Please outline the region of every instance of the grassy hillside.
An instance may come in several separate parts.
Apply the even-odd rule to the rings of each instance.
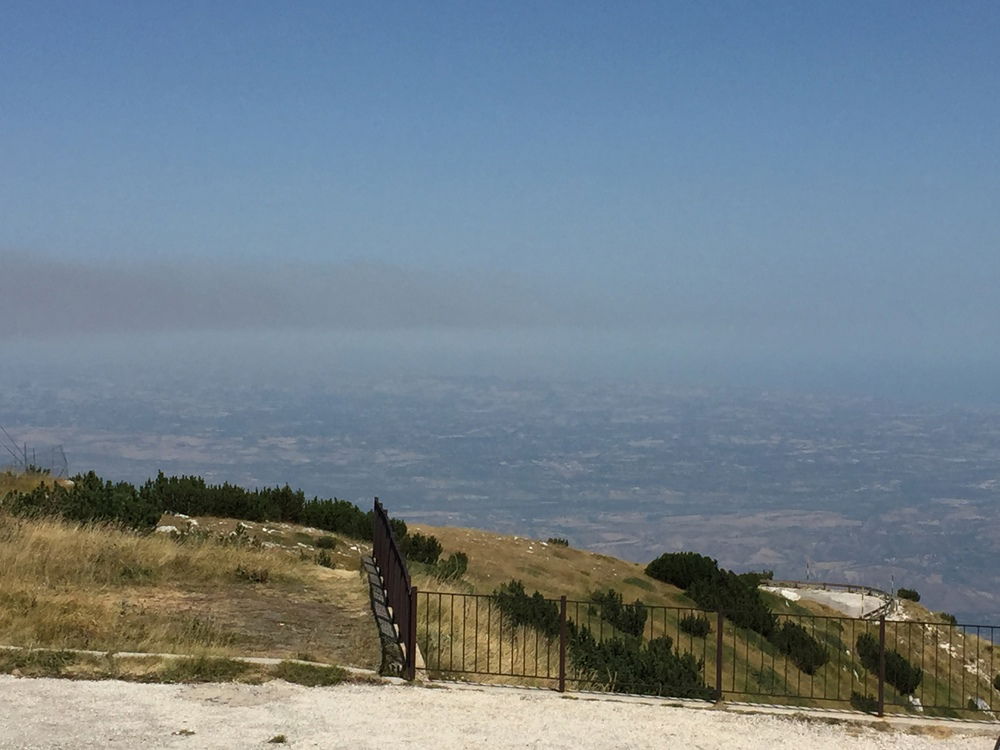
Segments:
[[[0,645],[209,655],[295,658],[375,668],[379,660],[377,635],[369,610],[367,584],[360,574],[360,557],[369,547],[355,539],[291,523],[166,515],[158,523],[177,528],[177,534],[130,531],[114,525],[4,515],[0,509]],[[468,568],[459,579],[440,580],[440,569],[411,563],[414,582],[423,592],[437,592],[419,601],[418,637],[424,655],[436,676],[551,686],[558,657],[552,640],[526,625],[506,628],[490,594],[508,581],[522,581],[527,595],[570,599],[568,617],[575,626],[590,629],[598,643],[622,638],[624,625],[606,618],[607,610],[592,603],[593,595],[614,590],[625,604],[643,601],[642,643],[669,636],[676,653],[693,655],[702,688],[716,687],[717,621],[711,616],[702,634],[683,631],[682,619],[697,614],[695,603],[681,589],[645,575],[645,566],[557,544],[470,529],[414,525],[410,531],[438,537],[443,558],[456,551],[468,555]],[[857,653],[860,637],[877,636],[877,623],[848,619],[820,604],[765,593],[761,596],[781,621],[799,624],[830,658],[808,674],[770,639],[726,621],[723,627],[722,686],[727,698],[841,707],[852,695],[873,696],[878,691],[875,673]],[[965,633],[912,601],[905,603],[901,622],[888,622],[885,642],[923,672],[915,700],[887,685],[887,709],[918,711],[921,704],[952,716],[978,701],[987,704],[981,718],[1000,707],[1000,693],[991,685],[1000,662],[985,634]],[[570,659],[571,687],[626,689],[616,674],[596,680]],[[51,480],[44,475],[0,475],[0,497],[11,491],[28,491]]]
[[[680,651],[690,652],[703,662],[704,683],[715,686],[715,620],[708,638],[691,637],[679,628],[679,620],[697,606],[680,589],[644,575],[644,566],[581,550],[477,530],[411,525],[412,531],[436,536],[442,543],[443,555],[462,550],[470,558],[467,572],[460,581],[439,581],[424,566],[415,566],[414,583],[423,591],[488,594],[510,579],[522,580],[528,593],[535,591],[554,599],[565,594],[570,600],[589,601],[594,594],[614,587],[627,603],[640,598],[644,604],[665,607],[651,611],[643,636],[648,639],[667,634]],[[871,696],[877,695],[877,677],[862,664],[856,652],[857,639],[865,632],[878,637],[878,622],[852,620],[821,604],[802,599],[794,602],[762,591],[763,598],[780,619],[800,624],[829,651],[829,662],[809,676],[759,634],[725,623],[723,631],[723,688],[738,700],[762,700],[761,695],[771,695],[770,702],[844,708],[846,704],[828,699],[848,700],[853,692]],[[991,684],[995,672],[1000,672],[1000,660],[987,638],[962,631],[914,602],[904,602],[899,621],[887,623],[886,644],[924,672],[915,696],[922,705],[945,707],[934,714],[994,717],[990,711],[968,711],[970,700],[983,699],[990,708],[1000,708],[1000,693]],[[417,625],[430,664],[442,666],[441,676],[460,677],[488,652],[494,660],[493,670],[552,675],[552,646],[526,633],[506,633],[476,609],[476,600],[443,596],[422,600],[430,611]],[[621,635],[586,605],[570,605],[569,618],[587,622],[606,637]],[[886,685],[886,711],[921,711],[909,697]],[[552,686],[552,681],[497,675],[469,675],[468,679]],[[499,652],[511,667],[496,668],[495,657]]]
[[[183,536],[138,533],[100,524],[84,526],[53,519],[26,519],[0,515],[0,645],[213,655],[234,655],[294,658],[374,668],[378,663],[378,639],[371,622],[366,586],[359,573],[360,547],[349,539],[286,524],[258,524],[211,518],[189,519],[166,517],[162,521],[194,532]],[[318,550],[314,545],[320,536],[336,539],[334,550]],[[333,569],[316,561],[326,551]]]

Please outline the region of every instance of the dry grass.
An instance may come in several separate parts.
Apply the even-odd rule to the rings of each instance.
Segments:
[[[0,498],[7,494],[15,492],[30,492],[41,484],[53,484],[56,480],[48,474],[36,472],[16,472],[7,470],[0,472]]]
[[[307,652],[324,661],[374,668],[378,661],[377,637],[368,608],[367,591],[356,562],[353,570],[320,568],[309,552],[243,543],[222,543],[209,539],[181,542],[163,534],[142,535],[105,525],[78,525],[56,520],[26,520],[0,515],[0,643],[19,646],[123,651],[290,657]]]
[[[336,666],[283,661],[277,664],[263,664],[222,657],[194,657],[170,658],[159,656],[121,656],[109,653],[100,655],[61,650],[0,650],[0,672],[22,677],[58,677],[72,679],[114,679],[141,682],[181,683],[234,682],[258,684],[275,678],[311,687],[336,685],[351,678],[348,672]]]

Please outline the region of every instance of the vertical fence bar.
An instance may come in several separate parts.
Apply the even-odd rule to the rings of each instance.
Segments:
[[[884,717],[884,694],[885,672],[885,617],[883,613],[879,619],[879,640],[880,644],[879,659],[878,690],[878,709],[877,713],[879,717]]]
[[[567,599],[565,595],[560,596],[560,619],[559,668],[558,691],[565,692],[566,678],[566,656],[567,634]]]
[[[716,631],[716,702],[722,702],[723,698],[723,638],[724,616],[721,609],[717,612]]]
[[[417,629],[417,587],[413,586],[409,592],[409,614],[408,621],[406,625],[406,679],[411,680],[415,679],[416,667]]]

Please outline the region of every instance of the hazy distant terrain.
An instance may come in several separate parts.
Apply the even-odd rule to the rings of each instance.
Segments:
[[[1000,514],[1000,411],[901,406],[868,400],[717,390],[676,390],[655,386],[460,379],[289,382],[286,387],[256,387],[234,378],[174,379],[164,375],[140,387],[124,387],[108,379],[26,379],[0,391],[0,424],[32,445],[64,444],[72,472],[93,468],[107,477],[141,480],[159,470],[248,485],[287,483],[315,494],[368,502],[376,493],[404,518],[434,523],[484,527],[516,533],[566,536],[577,544],[641,562],[666,549],[694,549],[737,568],[770,568],[780,577],[804,577],[807,561],[814,577],[888,587],[893,574],[897,585],[919,588],[927,605],[979,620],[1000,620]]]

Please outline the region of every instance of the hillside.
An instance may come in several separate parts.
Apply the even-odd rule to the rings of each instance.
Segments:
[[[171,534],[141,534],[101,524],[84,526],[53,519],[18,519],[0,514],[0,645],[222,656],[230,655],[293,658],[375,669],[379,661],[377,637],[372,626],[366,588],[359,574],[361,549],[355,540],[287,524],[258,524],[229,519],[164,517],[162,522],[195,532],[175,539]],[[316,538],[335,538],[335,548],[329,551],[332,568],[317,564]]]
[[[459,550],[469,556],[468,570],[460,581],[440,581],[424,567],[416,564],[414,582],[423,591],[446,593],[444,597],[427,596],[428,623],[417,622],[430,665],[439,667],[438,676],[491,682],[552,685],[552,680],[519,678],[511,675],[466,675],[470,662],[490,649],[494,655],[504,649],[502,631],[493,626],[489,646],[483,642],[483,619],[474,612],[475,599],[449,599],[447,594],[488,594],[510,579],[521,580],[527,593],[536,591],[553,600],[564,594],[571,602],[568,615],[611,638],[620,634],[594,613],[593,594],[614,588],[626,603],[639,599],[650,608],[643,638],[669,636],[679,651],[687,651],[703,662],[702,673],[705,685],[715,685],[715,630],[705,638],[692,637],[679,629],[679,620],[697,606],[680,588],[650,578],[644,572],[645,566],[578,549],[471,529],[411,525],[411,532],[435,535],[442,543],[442,557]],[[784,703],[842,709],[854,693],[874,697],[877,693],[877,677],[856,652],[859,636],[878,637],[878,621],[858,620],[805,597],[794,601],[772,592],[761,591],[761,597],[781,621],[798,624],[826,649],[830,661],[809,675],[760,635],[726,621],[723,634],[723,688],[732,699]],[[995,719],[1000,693],[991,683],[1000,669],[1000,660],[993,651],[997,632],[966,632],[915,602],[901,602],[886,627],[886,645],[922,672],[918,688],[911,694],[886,684],[886,711]],[[506,671],[546,675],[551,652],[528,646],[529,637],[522,635],[523,649],[515,643],[513,660],[538,661],[538,672],[518,666]],[[465,633],[463,622],[478,626],[475,639]]]
[[[300,524],[173,513],[160,515],[158,534],[102,523],[86,523],[0,514],[0,645],[121,651],[291,658],[375,669],[381,659],[360,561],[370,548],[366,541]],[[538,591],[536,604],[553,613],[560,596],[568,597],[567,618],[575,632],[590,631],[598,651],[617,639],[624,649],[629,625],[607,616],[616,596],[625,615],[642,614],[635,634],[643,650],[635,655],[660,670],[668,662],[685,674],[686,692],[675,693],[669,684],[625,684],[622,676],[583,666],[580,654],[570,649],[568,687],[707,698],[721,685],[725,699],[843,708],[853,699],[875,700],[878,679],[864,646],[877,636],[877,622],[849,618],[817,602],[762,591],[759,596],[784,630],[767,635],[726,619],[719,642],[715,614],[701,615],[691,592],[649,577],[642,565],[559,544],[463,528],[411,525],[405,544],[424,534],[440,540],[442,559],[458,551],[468,556],[468,566],[458,578],[442,578],[440,568],[410,561],[415,585],[419,587],[418,642],[431,677],[554,687],[558,656],[552,633],[500,612],[494,592],[513,581],[521,582],[526,598]],[[911,668],[912,688],[887,675],[885,710],[991,719],[1000,704],[992,681],[1000,666],[992,645],[997,633],[968,633],[909,601],[886,627],[886,646]],[[806,664],[789,645],[789,639],[807,640],[824,658]],[[48,478],[5,476],[8,488],[24,491]],[[657,642],[676,655],[661,663],[651,650]],[[691,618],[702,620],[700,633],[681,628]],[[182,487],[160,477],[162,486]],[[722,654],[721,683],[716,656]],[[257,501],[260,495],[233,495]]]

